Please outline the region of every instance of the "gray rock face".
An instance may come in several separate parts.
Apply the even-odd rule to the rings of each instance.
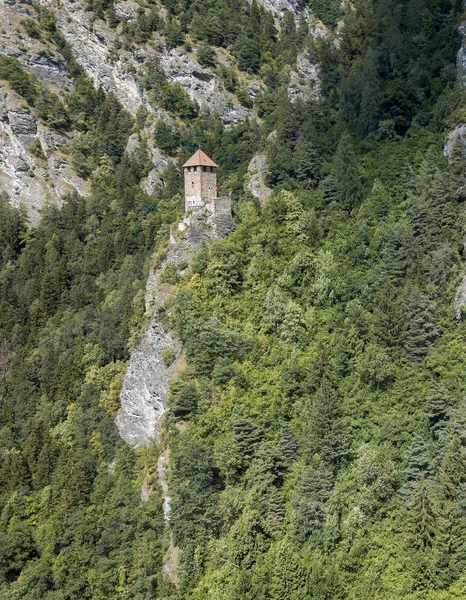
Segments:
[[[0,30],[0,49],[3,54],[17,58],[20,63],[40,79],[45,85],[54,87],[59,89],[73,86],[72,82],[67,73],[62,57],[54,46],[42,40],[30,38],[25,32],[21,22],[24,17],[37,21],[37,15],[31,6],[18,0],[2,0],[0,3],[2,19],[2,26]]]
[[[0,90],[0,187],[7,192],[13,205],[25,209],[32,227],[38,223],[41,209],[48,203],[59,204],[65,194],[74,191],[81,195],[88,194],[88,184],[76,175],[70,166],[68,156],[59,150],[70,143],[70,138],[50,131],[45,126],[38,124],[24,103],[23,99],[5,85]],[[46,157],[39,159],[30,153],[32,144],[38,139]]]
[[[147,144],[147,149],[149,153],[153,167],[142,184],[143,189],[148,195],[152,194],[157,187],[164,187],[164,183],[163,172],[168,165],[168,161],[159,148],[154,143],[153,131],[154,127],[145,128],[141,133],[141,138],[145,139]],[[126,147],[126,151],[129,155],[139,147],[140,143],[140,137],[136,132],[130,136]]]
[[[248,168],[248,181],[247,186],[253,195],[261,201],[265,201],[270,195],[272,190],[268,188],[265,182],[265,176],[267,168],[266,157],[265,155],[257,155],[251,159]]]
[[[463,312],[466,305],[466,273],[462,279],[461,283],[457,289],[454,300],[454,307],[455,315],[458,321],[463,320],[464,316]]]
[[[281,17],[286,11],[291,11],[296,18],[303,16],[307,20],[309,20],[310,16],[308,9],[300,3],[295,0],[258,0],[258,3],[265,7],[268,11],[269,10],[274,13],[277,17]]]
[[[458,28],[461,40],[461,46],[457,54],[457,69],[459,77],[464,81],[466,80],[466,20],[462,21]]]
[[[158,425],[165,411],[164,404],[169,392],[169,383],[173,375],[173,369],[166,366],[162,358],[162,352],[173,347],[173,341],[171,335],[157,321],[151,322],[143,333],[141,341],[134,350],[128,365],[122,388],[121,395],[122,412],[117,415],[116,422],[122,438],[128,443],[135,446],[147,446],[153,438],[157,439],[159,429]]]
[[[449,157],[452,153],[454,147],[458,140],[466,149],[466,125],[461,125],[456,127],[453,131],[450,132],[445,143],[444,148],[444,155]]]
[[[138,3],[132,0],[128,0],[126,1],[121,1],[115,2],[115,11],[118,16],[129,21],[134,20],[137,18],[139,6]]]
[[[297,57],[297,62],[296,69],[290,72],[290,84],[287,91],[291,102],[295,102],[299,99],[304,100],[318,100],[321,95],[321,86],[320,71],[318,63],[311,61],[306,53],[300,53]]]
[[[63,0],[60,4],[60,8],[56,9],[55,3],[49,0],[45,3],[56,10],[58,25],[65,38],[71,45],[77,61],[96,86],[100,87],[107,93],[113,92],[124,107],[134,115],[143,102],[143,95],[137,83],[135,76],[129,72],[128,67],[130,63],[124,52],[112,59],[110,52],[114,45],[116,37],[115,32],[108,27],[101,21],[92,22],[93,14],[85,11],[81,3],[68,0]]]
[[[137,447],[148,445],[152,439],[158,440],[163,416],[165,412],[170,382],[176,374],[180,366],[181,345],[167,329],[160,319],[157,309],[169,299],[172,292],[171,286],[161,283],[161,275],[169,264],[190,263],[195,252],[203,242],[222,237],[217,224],[202,213],[194,213],[185,217],[180,223],[177,230],[171,232],[170,243],[166,258],[159,267],[154,268],[149,274],[146,290],[146,315],[148,323],[143,330],[139,341],[136,345],[129,360],[120,395],[121,409],[115,420],[121,437],[127,442]],[[164,360],[164,351],[172,349],[177,359],[168,367]]]
[[[202,109],[210,113],[217,112],[225,124],[237,123],[244,120],[250,112],[238,103],[235,96],[224,90],[223,85],[218,77],[212,72],[201,67],[194,58],[178,48],[174,48],[169,53],[165,49],[158,57],[161,65],[169,80],[179,83],[187,92],[191,99],[196,101]]]
[[[28,109],[18,105],[11,105],[11,102],[10,105],[7,109],[7,119],[11,127],[12,132],[16,135],[20,135],[35,136],[37,132],[37,123],[32,117]]]
[[[113,92],[125,108],[134,115],[142,104],[153,112],[146,94],[139,85],[136,73],[147,60],[156,59],[170,81],[178,82],[199,105],[205,111],[218,113],[224,123],[236,123],[246,118],[250,112],[240,105],[235,96],[225,90],[221,81],[215,73],[200,66],[195,57],[178,48],[168,51],[159,35],[156,41],[158,49],[147,45],[132,52],[121,49],[116,53],[111,52],[117,37],[116,33],[101,20],[93,21],[93,13],[85,11],[82,1],[62,0],[58,9],[54,0],[43,0],[55,10],[58,18],[58,25],[65,38],[71,45],[77,61],[96,86],[101,87],[106,93]],[[116,4],[117,13],[130,19],[135,18],[138,6],[133,0],[122,0]],[[165,116],[162,110],[159,116]]]

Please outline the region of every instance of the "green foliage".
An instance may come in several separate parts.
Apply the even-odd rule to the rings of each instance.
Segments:
[[[21,24],[24,28],[25,31],[31,38],[38,39],[40,38],[41,34],[36,22],[32,19],[30,18],[26,18],[28,19],[23,19],[21,20]]]
[[[0,595],[8,599],[157,598],[237,600],[374,598],[439,600],[464,596],[466,479],[464,323],[454,320],[452,303],[463,254],[464,150],[456,144],[451,161],[442,156],[445,133],[464,108],[464,89],[455,86],[456,20],[461,7],[454,2],[358,3],[350,10],[330,0],[305,3],[331,28],[343,16],[339,48],[327,39],[309,41],[305,24],[284,13],[279,34],[271,16],[261,7],[238,0],[200,3],[163,0],[165,19],[150,2],[132,22],[119,24],[111,2],[93,0],[88,7],[119,31],[125,47],[148,42],[156,30],[172,49],[188,40],[206,67],[230,53],[240,68],[260,76],[268,90],[254,100],[260,119],[225,127],[217,116],[200,114],[184,89],[169,82],[156,63],[146,63],[139,78],[154,105],[169,110],[176,119],[154,123],[155,144],[173,157],[163,175],[164,188],[148,198],[139,185],[149,169],[145,126],[153,124],[142,110],[136,117],[141,146],[128,157],[123,152],[134,122],[113,97],[93,89],[77,67],[49,11],[37,8],[41,30],[58,44],[75,79],[75,90],[58,103],[12,59],[0,59],[1,75],[54,127],[80,130],[73,143],[73,165],[93,185],[90,198],[69,197],[62,209],[48,208],[36,230],[27,231],[23,218],[3,197],[0,202],[0,355],[7,357],[0,366]],[[147,262],[181,212],[182,163],[200,145],[219,165],[221,194],[233,190],[236,230],[228,238],[203,245],[188,268],[167,267],[160,280],[176,289],[165,320],[183,342],[187,366],[171,385],[165,433],[171,452],[169,472],[170,526],[163,532],[160,491],[155,484],[148,502],[139,500],[144,460],[155,470],[157,456],[128,448],[118,441],[113,423],[124,367],[144,314],[143,297]],[[319,65],[323,98],[291,104],[286,93],[290,70],[303,47]],[[258,203],[243,188],[249,158],[266,150],[271,197]],[[164,581],[162,563],[169,532],[180,550],[177,592]],[[233,68],[217,65],[225,87],[247,106],[251,100]],[[170,367],[176,354],[167,348],[160,357]]]
[[[197,104],[190,99],[188,94],[184,88],[177,82],[173,83],[168,80],[156,63],[151,62],[146,68],[141,80],[143,87],[148,90],[150,96],[154,103],[160,106],[166,110],[184,119],[194,118],[197,114],[198,110]]]
[[[0,374],[0,506],[1,570],[0,596],[7,598],[46,598],[58,594],[70,599],[86,597],[101,598],[122,592],[130,597],[149,598],[156,594],[163,553],[163,520],[160,494],[156,488],[148,501],[142,503],[136,479],[142,472],[142,463],[119,443],[112,421],[119,406],[119,392],[130,349],[128,342],[139,330],[144,311],[143,298],[146,262],[162,237],[163,224],[175,220],[176,208],[144,195],[139,184],[146,171],[146,158],[136,151],[131,158],[121,156],[131,129],[131,120],[114,99],[92,92],[89,96],[100,101],[88,108],[90,130],[97,136],[92,194],[86,199],[75,195],[66,198],[62,208],[47,207],[36,230],[27,230],[23,213],[14,209],[5,195],[0,198],[0,340],[7,371]],[[82,96],[74,95],[77,107]]]
[[[38,88],[39,86],[37,78],[26,73],[22,68],[18,60],[12,57],[1,55],[0,58],[0,78],[8,81],[13,89],[27,100],[30,104],[34,104],[38,94]]]
[[[216,56],[214,51],[212,47],[204,43],[200,45],[197,56],[199,61],[202,66],[207,67],[215,67],[216,63]]]

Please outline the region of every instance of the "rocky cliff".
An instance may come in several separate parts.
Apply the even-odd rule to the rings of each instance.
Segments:
[[[87,195],[89,188],[88,183],[76,175],[70,164],[69,146],[72,136],[56,133],[39,122],[32,114],[22,98],[10,89],[6,82],[0,82],[0,185],[9,195],[11,202],[18,207],[22,206],[26,211],[31,225],[35,225],[40,217],[40,210],[48,203],[59,203],[66,193],[75,192],[81,195]]]
[[[462,21],[458,27],[458,31],[461,41],[461,45],[458,51],[456,64],[458,77],[463,84],[466,85],[466,21]],[[450,132],[444,146],[444,155],[450,157],[454,149],[457,144],[464,149],[466,155],[466,124],[459,124]],[[453,303],[455,315],[458,321],[464,319],[464,309],[466,305],[466,273],[463,273],[459,284],[456,291]],[[466,9],[466,1],[462,4]],[[465,253],[466,251],[466,239],[465,241]]]
[[[232,230],[233,224],[226,211],[219,211],[215,216],[204,213],[189,213],[179,224],[177,229],[171,232],[169,245],[164,259],[157,262],[150,272],[147,282],[145,303],[147,322],[132,353],[123,382],[121,394],[121,410],[115,419],[122,439],[135,446],[144,446],[159,438],[161,424],[166,408],[170,382],[182,366],[182,349],[179,342],[168,329],[166,323],[174,288],[169,284],[164,282],[163,274],[167,268],[177,267],[181,272],[186,268],[203,242],[207,242],[224,237]]]
[[[201,67],[194,52],[188,53],[180,47],[168,50],[162,37],[156,33],[153,43],[144,45],[132,50],[121,48],[115,51],[118,36],[118,32],[110,28],[104,20],[96,18],[95,14],[86,10],[83,1],[61,0],[59,4],[54,0],[46,0],[45,4],[56,11],[60,30],[73,49],[74,54],[79,64],[94,83],[108,93],[113,92],[124,107],[134,115],[142,104],[160,117],[165,116],[163,111],[155,110],[138,81],[138,74],[145,64],[157,63],[170,81],[179,83],[187,92],[192,100],[196,101],[201,108],[210,112],[217,112],[225,123],[236,123],[246,118],[249,111],[241,105],[233,94],[225,90],[220,78],[211,70]],[[136,9],[134,1],[130,0],[117,3],[117,13],[127,20],[135,19]],[[252,94],[257,82],[251,79]]]
[[[181,344],[168,328],[166,322],[170,312],[170,302],[173,297],[174,287],[164,281],[163,275],[167,268],[177,268],[180,273],[186,269],[203,242],[208,242],[225,236],[233,229],[233,223],[230,211],[220,210],[217,215],[210,215],[202,212],[189,214],[180,222],[177,229],[171,232],[169,245],[164,259],[157,261],[151,270],[147,281],[145,301],[147,322],[131,355],[123,382],[120,396],[121,408],[115,420],[121,437],[128,443],[136,447],[147,446],[154,440],[160,445],[164,418],[171,380],[184,368],[183,350]],[[166,474],[168,468],[170,449],[161,445],[157,469],[163,497],[164,520],[169,521],[170,509],[170,498]],[[164,561],[164,571],[171,582],[177,584],[178,549],[170,542]],[[142,497],[147,498],[150,493],[143,486]]]
[[[131,0],[120,0],[113,5],[120,23],[111,27],[105,18],[91,11],[84,0],[42,0],[38,5],[48,9],[56,18],[56,28],[70,46],[73,56],[88,77],[106,93],[112,92],[126,109],[135,116],[143,105],[151,117],[141,135],[147,140],[153,167],[142,187],[150,194],[156,185],[163,185],[163,171],[167,165],[167,159],[154,142],[154,119],[183,124],[181,120],[155,104],[141,85],[141,75],[156,64],[169,82],[179,84],[203,112],[218,114],[225,125],[235,124],[256,116],[252,101],[267,89],[259,77],[238,70],[235,59],[222,47],[215,50],[217,64],[236,73],[241,91],[250,100],[239,102],[235,93],[228,91],[216,68],[201,66],[198,57],[199,48],[189,42],[182,47],[168,47],[163,36],[155,31],[147,43],[136,43],[124,38],[124,26],[150,10]],[[3,83],[0,99],[0,134],[2,142],[0,149],[0,184],[10,192],[12,203],[25,206],[32,224],[38,221],[42,207],[48,202],[57,203],[70,191],[83,195],[89,193],[89,185],[72,171],[69,143],[78,132],[56,133],[42,124],[29,106]],[[41,28],[37,9],[23,0],[3,0],[0,9],[4,18],[4,27],[0,28],[0,52],[18,59],[25,69],[36,76],[47,89],[61,97],[73,90],[74,82],[67,69],[65,60],[51,35],[43,30],[38,36],[35,27]],[[301,99],[320,97],[320,67],[306,51],[298,55],[296,64],[289,67],[288,95],[292,102]],[[322,23],[314,19],[298,0],[261,0],[261,4],[276,16],[278,26],[284,13],[290,10],[297,19],[307,21],[311,35],[317,38],[331,35]],[[128,153],[137,145],[137,136],[131,136],[128,145]],[[165,7],[160,5],[160,15],[165,16]]]
[[[64,195],[72,191],[85,196],[89,190],[88,183],[76,175],[70,164],[69,144],[76,133],[71,132],[66,134],[57,133],[42,123],[23,98],[13,91],[7,83],[0,80],[0,185],[9,195],[11,202],[16,206],[22,206],[26,211],[31,225],[35,225],[40,217],[40,211],[46,203],[60,203]],[[74,87],[61,55],[49,41],[28,36],[25,31],[24,24],[26,19],[33,23],[37,22],[37,16],[29,5],[13,0],[7,0],[0,7],[4,25],[0,29],[0,48],[2,54],[15,58],[48,89],[59,94],[65,90],[70,90]]]

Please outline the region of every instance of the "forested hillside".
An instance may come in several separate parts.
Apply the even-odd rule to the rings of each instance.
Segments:
[[[6,188],[0,198],[0,598],[6,600],[447,600],[466,597],[466,330],[462,308],[466,298],[456,292],[464,274],[464,217],[466,194],[466,152],[461,130],[466,118],[464,74],[456,68],[462,5],[458,0],[311,1],[299,3],[301,17],[286,11],[281,18],[253,2],[187,1],[140,2],[136,18],[126,20],[114,2],[90,0],[95,27],[102,23],[118,33],[118,47],[135,53],[160,42],[190,53],[215,75],[248,113],[236,124],[204,109],[152,61],[136,74],[149,103],[131,115],[113,94],[96,89],[58,29],[54,9],[34,8],[41,19],[24,23],[25,35],[41,36],[62,53],[73,86],[53,97],[19,60],[0,55],[0,78],[38,119],[57,131],[76,132],[67,152],[74,169],[90,186],[89,196],[68,195],[62,206],[48,206],[36,228],[30,229],[24,212],[13,207]],[[171,450],[167,485],[171,499],[170,522],[164,522],[162,489],[156,468],[160,447],[132,448],[120,439],[114,421],[126,364],[144,323],[144,292],[150,267],[165,255],[170,229],[183,214],[181,165],[200,145],[219,166],[221,194],[232,192],[236,229],[228,238],[203,245],[190,265],[170,270],[171,300],[157,312],[184,347],[185,368],[172,383],[162,443]],[[290,76],[300,54],[319,69],[319,92],[290,99]],[[273,193],[261,201],[249,192],[247,168],[252,156],[266,154],[266,183]],[[151,168],[154,145],[169,158],[161,186],[142,187]],[[164,557],[170,542],[179,549],[175,576],[168,577]],[[260,82],[261,92],[248,94],[251,77]],[[129,153],[129,136],[139,141]]]

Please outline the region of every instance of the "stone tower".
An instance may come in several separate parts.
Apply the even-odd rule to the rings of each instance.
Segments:
[[[215,201],[217,197],[217,182],[216,173],[217,165],[203,152],[199,149],[183,166],[184,172],[185,194],[185,212],[186,212],[206,207],[213,212],[215,211]]]

